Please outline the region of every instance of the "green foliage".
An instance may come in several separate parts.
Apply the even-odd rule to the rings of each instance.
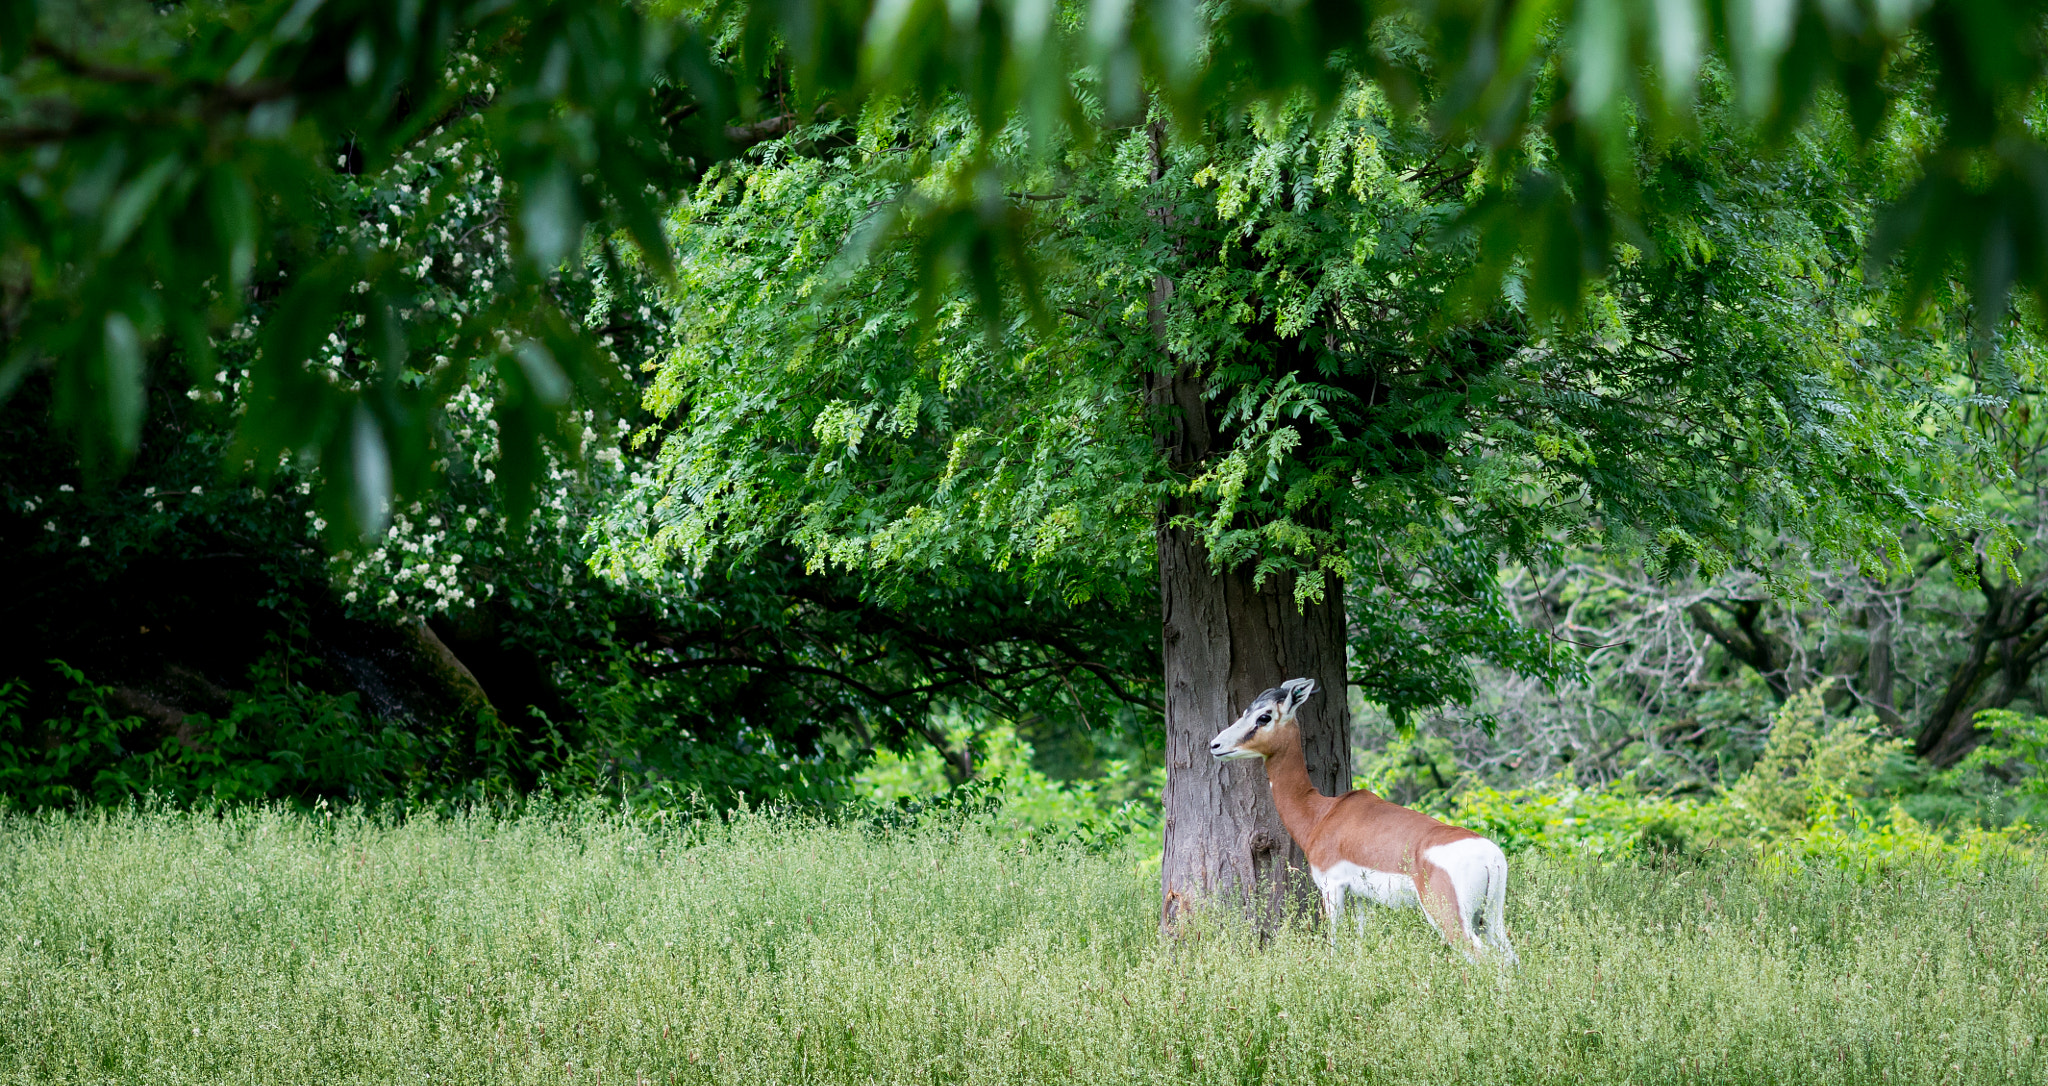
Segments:
[[[1975,749],[1953,769],[1941,775],[1942,782],[1960,790],[1974,784],[2011,804],[2013,818],[2032,819],[2044,810],[2044,797],[2048,797],[2048,718],[2001,710],[1987,710],[1977,716],[1978,725],[1991,731],[1991,738]]]
[[[1072,146],[1119,145],[1155,104],[1192,137],[1219,114],[1305,105],[1321,118],[1346,114],[1361,77],[1379,99],[1416,106],[1468,192],[1434,220],[1478,239],[1455,292],[1482,305],[1511,296],[1540,324],[1585,320],[1584,303],[1646,255],[1641,244],[1694,192],[1641,175],[1638,148],[1684,140],[1732,115],[1765,151],[1796,145],[1800,122],[1836,108],[1854,141],[1891,140],[1904,152],[1887,200],[1904,193],[1881,231],[1857,230],[1850,248],[1874,266],[1906,253],[1905,301],[1943,294],[1959,265],[1990,331],[2014,282],[2042,291],[2048,271],[2037,214],[2042,148],[2025,112],[2040,87],[2039,4],[1862,5],[1811,0],[1757,15],[1741,4],[1423,4],[1109,3],[871,4],[860,0],[462,3],[452,0],[146,4],[138,0],[16,0],[0,28],[0,220],[9,322],[0,391],[36,367],[53,373],[55,416],[94,467],[121,465],[136,451],[150,376],[179,360],[200,380],[215,370],[212,339],[258,301],[247,289],[287,269],[251,371],[264,409],[247,416],[231,466],[266,470],[280,452],[321,459],[329,522],[379,528],[384,503],[432,488],[434,420],[456,384],[433,359],[438,339],[456,339],[455,369],[485,362],[504,378],[491,392],[505,431],[509,513],[517,520],[537,483],[542,441],[561,444],[572,384],[594,392],[612,372],[598,329],[580,328],[553,288],[591,222],[630,238],[658,275],[671,267],[655,208],[664,193],[742,141],[886,103],[958,98],[959,138],[944,155],[914,156],[881,185],[862,230],[829,237],[828,248],[855,261],[878,239],[908,240],[912,310],[935,318],[963,278],[982,327],[999,334],[1019,306],[1042,320],[1063,310],[1040,284],[1052,271],[1015,162],[1054,164]],[[465,317],[427,312],[415,275],[423,233],[372,239],[322,234],[323,200],[345,176],[378,176],[407,153],[430,159],[466,139],[485,149],[512,184],[504,219],[515,259]],[[362,318],[368,380],[336,381],[323,372],[320,343]],[[454,207],[462,182],[445,173],[420,190],[431,207]]]
[[[458,111],[429,148],[398,149],[381,169],[342,168],[306,199],[306,229],[330,245],[369,247],[400,261],[419,358],[397,378],[401,390],[429,389],[447,405],[424,446],[440,486],[382,511],[388,526],[364,538],[339,529],[328,463],[283,462],[264,486],[221,485],[219,460],[250,452],[234,436],[238,422],[266,412],[260,369],[291,276],[258,275],[254,302],[212,343],[216,366],[190,383],[163,373],[147,395],[149,427],[127,477],[94,482],[39,423],[13,411],[0,457],[8,553],[32,571],[10,635],[27,651],[58,643],[103,686],[163,689],[167,667],[236,698],[181,717],[189,744],[157,748],[156,725],[134,725],[148,752],[101,745],[100,762],[122,766],[120,781],[58,795],[12,789],[16,803],[113,802],[139,788],[178,798],[405,798],[436,805],[537,787],[622,792],[643,801],[725,810],[740,802],[827,804],[843,798],[851,768],[872,751],[922,743],[929,713],[986,707],[1055,722],[1078,712],[1117,732],[1140,728],[1153,643],[1145,624],[1122,609],[1048,614],[998,582],[912,583],[894,607],[864,597],[862,585],[770,559],[710,576],[656,569],[628,584],[600,582],[585,571],[584,521],[646,470],[619,447],[630,426],[584,404],[557,420],[560,449],[521,453],[502,404],[517,376],[474,356],[464,330],[500,311],[503,284],[520,276],[508,220],[517,214],[486,115]],[[655,355],[668,344],[650,272],[594,240],[550,278],[553,301],[601,336],[608,364]],[[406,660],[369,677],[322,656],[418,655],[418,635],[391,638],[425,620],[476,670],[497,711],[408,688]],[[376,288],[363,280],[315,354],[322,379],[370,394],[378,387]],[[520,455],[541,485],[522,524],[502,484]],[[391,687],[339,715],[272,702]],[[267,632],[291,642],[287,653],[252,670],[234,651]],[[64,721],[48,703],[62,695],[37,678],[40,700],[22,717],[37,736]],[[319,721],[325,744],[277,735],[268,718]],[[51,381],[31,375],[14,401],[24,411],[48,406]],[[489,79],[488,60],[460,50],[451,63],[470,81]],[[232,560],[247,585],[194,556]],[[85,772],[68,764],[49,771],[68,781]],[[21,758],[41,758],[32,735]]]
[[[271,656],[258,666],[254,692],[239,698],[221,718],[191,712],[167,735],[133,714],[118,717],[109,711],[109,692],[60,660],[50,662],[69,690],[70,712],[32,724],[23,719],[28,682],[8,679],[6,716],[0,718],[0,796],[20,807],[70,807],[84,803],[119,803],[148,794],[176,801],[248,801],[322,790],[368,797],[392,797],[388,760],[403,758],[403,748],[369,743],[352,694],[329,698],[283,678],[283,656]]]
[[[1158,851],[1161,828],[1156,814],[1165,774],[1164,765],[1145,766],[1139,759],[1111,759],[1098,776],[1058,781],[1037,768],[1034,748],[1007,722],[977,731],[961,721],[952,727],[952,745],[972,750],[979,776],[963,785],[952,785],[938,752],[924,746],[906,754],[883,751],[851,777],[851,792],[859,801],[880,806],[927,804],[935,797],[978,785],[994,800],[991,818],[998,832],[1037,841],[1073,841],[1096,851],[1124,845],[1140,853]]]
[[[998,1083],[1487,1082],[2029,1082],[2046,1075],[2038,860],[2001,859],[1960,877],[1915,863],[1868,882],[1825,868],[1783,879],[1726,856],[1676,868],[1534,852],[1512,858],[1507,916],[1522,962],[1509,981],[1466,968],[1414,912],[1359,909],[1364,933],[1287,930],[1266,941],[1223,917],[1173,941],[1157,934],[1157,881],[1129,852],[1031,846],[956,819],[901,833],[751,813],[726,823],[625,817],[599,803],[533,804],[520,815],[382,820],[351,806],[298,815],[256,808],[206,815],[121,811],[0,821],[0,1082],[25,1084],[146,1077],[169,1086],[251,1077],[280,1086],[421,1079],[468,1082],[841,1082],[924,1078]]]
[[[984,328],[968,282],[932,296],[920,275],[924,233],[871,234],[891,191],[919,170],[961,170],[978,134],[964,100],[874,104],[854,122],[810,124],[710,172],[672,215],[680,272],[667,297],[678,333],[644,402],[661,423],[635,440],[660,443],[655,471],[594,530],[596,563],[613,575],[737,560],[778,545],[873,580],[1011,573],[1039,599],[1122,599],[1144,578],[1163,501],[1175,526],[1201,530],[1217,563],[1340,577],[1354,596],[1354,642],[1369,697],[1399,717],[1470,696],[1473,658],[1546,682],[1577,676],[1578,656],[1520,626],[1495,582],[1502,556],[1534,561],[1568,540],[1642,556],[1666,575],[1745,564],[1770,571],[1783,537],[1874,570],[1897,566],[1902,518],[1942,533],[1981,530],[1995,562],[2010,556],[2014,539],[1979,508],[1978,482],[1999,470],[1964,433],[1962,335],[1954,324],[1893,325],[1876,317],[1895,300],[1856,271],[1856,251],[1889,182],[1882,156],[1861,156],[1838,116],[1828,115],[1771,158],[1715,83],[1687,137],[1635,145],[1631,165],[1645,190],[1664,194],[1632,257],[1587,296],[1574,325],[1547,325],[1527,299],[1528,274],[1503,296],[1448,305],[1486,250],[1447,226],[1478,196],[1480,161],[1356,79],[1333,112],[1304,105],[1205,117],[1200,140],[1172,141],[1159,124],[1037,153],[1015,132],[990,144],[1039,215],[1027,241],[1046,315]],[[1169,367],[1199,386],[1215,436],[1205,457],[1169,465],[1154,440],[1171,415],[1151,404]],[[1316,595],[1323,578],[1299,576],[1296,592]]]
[[[1544,850],[1596,856],[1698,857],[1713,852],[1751,857],[1766,873],[1789,874],[1831,868],[1869,880],[1928,865],[1963,874],[2001,857],[2033,856],[2038,846],[2033,827],[2017,820],[1993,828],[1968,820],[1944,829],[1930,826],[1908,813],[1901,795],[1879,792],[1886,764],[1900,757],[1904,741],[1882,738],[1872,718],[1826,720],[1824,683],[1801,691],[1778,709],[1760,758],[1729,786],[1703,798],[1641,790],[1628,779],[1605,787],[1579,787],[1564,775],[1544,785],[1503,790],[1482,784],[1435,791],[1424,804],[1447,820],[1487,835],[1510,851]],[[1368,765],[1363,787],[1397,785],[1420,763],[1436,765],[1438,781],[1449,767],[1447,744],[1420,740],[1415,751],[1392,749]]]
[[[107,768],[107,762],[121,753],[121,732],[135,729],[137,720],[112,718],[80,674],[59,662],[53,662],[63,677],[77,684],[68,696],[74,713],[45,722],[41,728],[31,729],[23,720],[29,688],[18,676],[0,684],[0,793],[27,807],[62,806],[77,798],[81,789],[74,781],[84,780],[93,795],[125,799],[124,776]]]
[[[1480,666],[1548,683],[1585,678],[1579,655],[1524,623],[1510,606],[1504,592],[1498,558],[1480,537],[1469,537],[1427,549],[1395,546],[1395,554],[1361,570],[1347,589],[1347,638],[1353,683],[1366,701],[1382,709],[1400,733],[1411,731],[1417,713],[1444,706],[1470,706],[1478,693],[1474,668]],[[1474,709],[1469,719],[1491,733],[1493,717],[1483,709]]]
[[[258,349],[245,359],[258,410],[243,416],[232,464],[267,472],[282,454],[319,460],[331,485],[321,496],[329,521],[368,530],[381,527],[388,502],[430,485],[434,420],[451,389],[435,340],[461,340],[459,374],[475,361],[497,366],[506,379],[497,403],[511,456],[505,466],[515,514],[532,492],[534,452],[565,409],[569,386],[600,386],[607,364],[593,337],[581,336],[547,289],[556,268],[577,252],[585,223],[602,212],[662,257],[647,190],[674,173],[671,133],[660,101],[688,87],[714,108],[728,97],[686,29],[645,20],[637,4],[528,3],[479,7],[440,0],[397,8],[376,2],[142,5],[45,1],[14,4],[0,68],[0,161],[9,197],[0,203],[0,235],[7,239],[9,322],[2,383],[9,391],[31,367],[52,370],[55,422],[73,432],[90,473],[122,468],[137,449],[150,374],[175,354],[195,381],[217,370],[215,338],[249,311],[252,284],[274,284]],[[330,233],[337,190],[414,156],[439,163],[469,141],[514,182],[506,217],[517,256],[472,312],[438,311],[416,280],[427,232],[390,234],[388,224]],[[393,176],[387,189],[460,214],[462,169],[435,169],[414,188]],[[339,328],[362,328],[360,375],[328,375],[323,346]]]
[[[1876,740],[1879,731],[1875,717],[1838,720],[1824,730],[1826,682],[1800,690],[1778,710],[1760,758],[1729,791],[1730,800],[1779,833],[1795,832],[1811,824],[1818,809],[1846,806],[1848,800],[1866,794],[1882,763],[1905,746],[1901,740]]]

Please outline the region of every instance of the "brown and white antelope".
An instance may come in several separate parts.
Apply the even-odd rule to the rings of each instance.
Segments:
[[[1473,960],[1492,959],[1508,965],[1516,960],[1503,920],[1507,865],[1502,849],[1484,837],[1391,802],[1367,790],[1355,789],[1337,797],[1322,796],[1308,775],[1296,713],[1317,685],[1302,677],[1261,693],[1235,722],[1212,739],[1210,750],[1218,760],[1263,758],[1275,803],[1286,829],[1306,855],[1332,927],[1343,917],[1346,896],[1354,895],[1395,908],[1417,907],[1449,942]]]

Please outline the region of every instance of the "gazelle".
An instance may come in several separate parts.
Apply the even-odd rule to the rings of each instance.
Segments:
[[[1516,960],[1503,920],[1507,867],[1503,851],[1490,840],[1357,788],[1335,798],[1320,794],[1308,775],[1296,712],[1317,687],[1312,679],[1300,678],[1261,693],[1235,722],[1212,739],[1210,750],[1218,760],[1263,758],[1275,803],[1286,829],[1306,855],[1332,927],[1342,918],[1346,897],[1353,894],[1395,908],[1417,907],[1443,936],[1473,961],[1497,957],[1505,965]]]

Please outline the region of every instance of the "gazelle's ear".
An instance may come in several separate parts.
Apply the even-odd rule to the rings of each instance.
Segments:
[[[1297,678],[1283,683],[1282,688],[1286,693],[1286,708],[1293,710],[1301,706],[1316,689],[1315,680],[1308,678]]]

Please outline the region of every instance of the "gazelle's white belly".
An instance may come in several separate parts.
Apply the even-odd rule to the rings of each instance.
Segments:
[[[1312,877],[1322,894],[1328,899],[1338,893],[1365,898],[1386,906],[1398,908],[1410,908],[1419,906],[1419,896],[1412,878],[1403,874],[1369,869],[1348,861],[1339,861],[1326,868],[1311,867]]]

